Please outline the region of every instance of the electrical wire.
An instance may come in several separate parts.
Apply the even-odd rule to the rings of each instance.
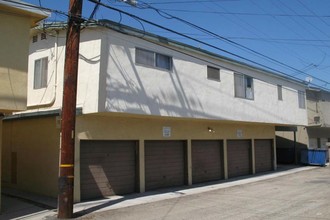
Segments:
[[[166,8],[162,8],[159,10],[166,11],[181,12],[190,13],[194,13],[211,14],[215,14],[234,15],[253,16],[266,16],[285,17],[297,17],[316,18],[322,18],[320,17],[326,18],[330,18],[330,15],[320,15],[296,14],[280,14],[262,13],[257,13],[239,12],[233,12],[215,11],[207,11],[199,10],[181,9],[174,9]]]
[[[256,36],[260,36],[258,33],[262,34],[265,37],[269,38],[273,37],[269,35],[267,31],[267,33],[263,32],[258,29],[253,25],[246,21],[248,20],[241,18],[243,17],[236,15],[232,15],[236,18],[240,21],[240,22],[236,22],[231,16],[229,17],[225,16],[224,18],[229,20],[237,25],[241,28],[251,33]],[[301,62],[305,62],[303,57],[299,56],[301,55],[300,53],[298,54],[294,51],[286,47],[279,49],[279,47],[272,42],[268,42],[273,46],[274,49],[279,51],[279,53],[283,53],[283,50],[286,50],[287,52],[295,54],[295,55],[299,61],[300,60]],[[228,12],[228,10],[218,3],[213,3],[215,6],[220,8],[226,12]],[[210,7],[206,5],[203,4],[203,5],[211,10],[214,10],[214,7]],[[244,24],[242,25],[240,24],[241,21]],[[274,19],[277,19],[275,16]],[[259,7],[258,5],[255,6]],[[251,1],[252,3],[254,2],[252,1]]]
[[[69,16],[67,12],[65,12],[57,10],[44,7],[42,7],[26,3],[21,1],[9,0],[1,0],[3,1],[11,3],[15,3],[13,4],[21,6],[22,9],[30,9],[28,8],[40,9],[41,11],[57,13],[58,14],[65,15],[67,17]]]
[[[194,1],[178,1],[162,2],[152,3],[148,3],[149,5],[164,4],[188,4],[192,3],[190,4],[205,2],[224,2],[228,1],[226,2],[235,1],[241,1],[239,0],[196,0]]]
[[[224,37],[219,35],[204,28],[200,26],[194,24],[188,21],[172,15],[168,13],[149,5],[142,1],[141,2],[145,4],[145,6],[141,8],[144,8],[146,7],[154,10],[161,16],[167,19],[174,19],[179,21],[196,29],[208,34],[221,40],[223,40],[233,45],[237,46],[253,53],[259,56],[281,65],[285,67],[300,73],[306,76],[312,77],[317,80],[323,83],[330,84],[330,83],[324,80],[306,73],[285,63],[284,63],[266,55],[259,52],[255,50],[249,48],[243,45]]]
[[[98,4],[106,8],[119,12],[120,14],[124,14],[138,21],[139,21],[143,28],[144,32],[145,32],[144,26],[143,26],[142,22],[146,23],[173,33],[186,38],[202,44],[214,49],[218,50],[236,57],[262,67],[269,70],[276,72],[293,79],[299,81],[301,80],[297,78],[285,73],[252,60],[236,54],[218,47],[208,43],[201,41],[197,39],[181,33],[170,29],[165,27],[149,21],[132,14],[128,13],[116,8],[110,6],[95,0],[87,0],[89,1],[95,3],[93,4]],[[67,13],[60,11],[43,7],[34,6],[29,4],[26,4],[22,2],[18,2],[10,0],[2,0],[4,1],[11,2],[23,6],[35,8],[64,15],[68,17],[69,16]],[[318,85],[314,85],[323,89],[328,90],[327,88],[322,87]],[[177,18],[176,17],[169,14],[165,12],[165,16],[166,15]],[[202,29],[200,30],[205,30],[206,32],[210,32],[209,31],[200,27],[198,27]],[[329,83],[323,80],[319,80],[326,83],[327,86]],[[182,19],[183,22],[187,22],[188,24],[192,24],[189,22],[185,21]],[[87,20],[82,18],[82,22]],[[193,23],[192,26],[196,26]]]
[[[95,4],[94,8],[88,20],[89,20],[93,19],[99,7],[99,4]],[[101,0],[98,0],[98,2],[101,2]]]
[[[276,4],[273,1],[273,5],[282,11],[284,11],[283,8],[283,7],[289,10],[294,13],[296,13],[293,9],[289,8],[284,2],[280,1],[276,1]],[[291,20],[303,29],[308,33],[308,36],[312,36],[316,38],[318,38],[317,37],[314,32],[312,32],[307,29],[306,30],[306,26],[301,24],[293,18],[290,18]],[[322,45],[321,46],[315,45],[309,45],[312,46],[317,46],[319,50],[322,54],[326,54],[328,53],[321,48],[322,47],[328,47],[328,45],[324,42],[320,41],[320,42]],[[286,23],[283,24],[287,27],[288,31],[294,32],[297,35],[301,37],[307,36],[306,35],[302,35],[301,34],[294,31],[293,30],[292,28],[286,25]],[[314,26],[312,24],[308,22],[312,27]],[[280,6],[278,5],[277,4],[281,4]],[[282,22],[281,22],[282,24],[284,23]],[[275,19],[277,20],[276,17]]]
[[[152,25],[156,27],[173,33],[186,38],[202,44],[214,49],[221,51],[241,59],[247,61],[256,65],[272,71],[297,81],[301,81],[301,79],[294,77],[293,76],[265,65],[249,59],[244,57],[228,51],[208,43],[201,41],[197,39],[181,33],[177,31],[168,28],[155,23],[142,18],[133,14],[124,11],[113,7],[103,3],[99,4],[108,9],[110,9],[116,11],[133,18],[138,19],[143,22]],[[316,84],[310,83],[310,84],[323,89],[329,91],[329,89],[322,86],[320,86]],[[96,3],[96,0],[87,0],[91,2]],[[329,83],[323,80],[321,81],[323,81],[328,85]]]
[[[330,25],[321,18],[324,16],[315,15],[317,14],[313,11],[302,2],[300,1],[302,0],[298,0],[299,3],[313,15],[318,18],[321,22],[330,27]]]
[[[323,34],[327,37],[329,38],[329,35],[327,34],[322,30],[315,25],[311,24],[309,21],[304,18],[303,18],[305,21],[307,23],[312,27],[319,31],[319,32]],[[283,2],[280,0],[279,1],[281,4],[282,2],[282,6],[283,5],[288,9],[294,13],[297,14],[295,10],[291,8]],[[306,27],[304,26],[303,26],[304,28]]]

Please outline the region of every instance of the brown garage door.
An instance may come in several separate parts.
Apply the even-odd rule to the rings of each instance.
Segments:
[[[228,177],[230,178],[250,174],[252,169],[250,168],[252,167],[251,160],[251,144],[250,140],[232,140],[227,142],[228,165]]]
[[[273,168],[273,148],[272,146],[273,140],[255,140],[255,165],[256,173],[268,171],[271,171]]]
[[[80,165],[81,181],[80,179],[81,187],[81,199],[84,200],[103,197],[113,195],[120,195],[135,192],[136,186],[136,149],[137,143],[134,141],[81,141],[81,161]]]
[[[179,186],[184,185],[185,181],[185,141],[145,141],[145,178],[146,190],[150,190],[160,188],[175,186]]]
[[[223,150],[222,145],[223,147],[222,141],[210,140],[202,140],[198,141],[192,141],[192,179],[193,183],[197,183],[215,180],[223,179]]]

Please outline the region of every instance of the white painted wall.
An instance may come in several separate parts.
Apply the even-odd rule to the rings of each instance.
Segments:
[[[103,28],[95,28],[93,29],[85,29],[81,34],[79,69],[79,80],[77,106],[83,108],[83,113],[112,112],[123,112],[135,114],[176,117],[199,118],[280,124],[294,124],[305,125],[307,121],[306,109],[298,109],[298,90],[305,90],[301,85],[246,68],[217,60],[211,60],[221,68],[221,82],[207,80],[207,68],[210,64],[205,61],[211,59],[197,54],[193,57],[146,41],[141,39],[122,34]],[[62,102],[65,34],[63,30],[58,38],[58,50],[57,83],[55,83],[55,47],[56,37],[50,37],[44,42],[40,41],[31,45],[29,61],[29,84],[28,103],[30,107],[43,109],[60,108]],[[164,70],[135,65],[135,46],[168,55],[173,57],[173,72]],[[254,77],[254,100],[243,99],[234,97],[234,70]],[[49,86],[45,89],[33,90],[33,70],[34,60],[48,55],[50,59],[49,68]],[[277,84],[281,84],[283,88],[283,101],[277,100]],[[56,90],[56,100],[52,103],[55,92]],[[41,106],[48,103],[47,107]]]
[[[290,124],[299,124],[303,125],[307,123],[307,116],[306,109],[299,109],[297,90],[305,91],[302,86],[249,69],[218,61],[212,61],[225,68],[221,68],[221,82],[207,80],[207,62],[186,55],[139,39],[114,32],[110,32],[104,39],[107,43],[101,44],[110,51],[107,64],[105,85],[106,89],[104,110],[99,111],[126,112],[136,114],[148,114],[164,116],[221,119],[222,120],[249,121],[267,123]],[[135,46],[168,55],[173,57],[173,71],[169,71],[135,65]],[[243,99],[234,97],[234,70],[254,77],[254,100]],[[283,101],[278,101],[277,94],[277,84],[283,85]],[[205,60],[205,57],[199,57]]]
[[[62,104],[64,67],[65,55],[65,31],[61,31],[59,34],[54,31],[47,34],[47,40],[38,40],[38,42],[30,44],[30,48],[28,78],[28,107],[30,111],[56,109],[60,108]],[[97,111],[98,101],[98,94],[100,59],[100,47],[101,41],[97,31],[93,31],[86,29],[83,30],[81,35],[79,67],[77,100],[77,107],[81,107],[88,112]],[[46,88],[38,89],[33,89],[34,75],[34,64],[35,60],[48,56],[48,85]]]

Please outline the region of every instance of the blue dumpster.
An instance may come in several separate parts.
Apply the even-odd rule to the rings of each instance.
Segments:
[[[301,150],[301,162],[302,164],[311,165],[316,165],[325,166],[327,158],[328,150],[322,149],[303,149],[305,150]]]

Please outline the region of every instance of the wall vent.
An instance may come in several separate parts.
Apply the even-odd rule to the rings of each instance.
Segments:
[[[314,116],[314,121],[316,124],[320,123],[320,116]]]

